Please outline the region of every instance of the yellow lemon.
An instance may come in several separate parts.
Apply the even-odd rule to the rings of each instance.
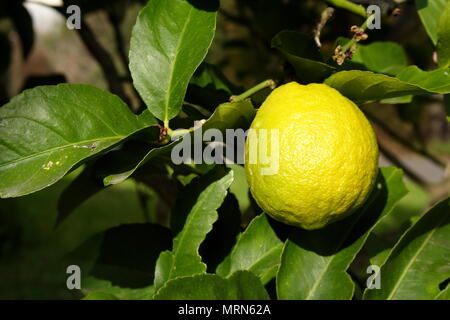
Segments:
[[[376,138],[371,125],[357,106],[334,89],[324,84],[314,84],[302,85],[292,82],[275,89],[267,98],[258,111],[249,131],[246,143],[246,173],[251,192],[257,203],[264,211],[275,219],[288,224],[311,230],[321,228],[330,223],[348,216],[364,203],[372,190],[378,171],[378,148]]]

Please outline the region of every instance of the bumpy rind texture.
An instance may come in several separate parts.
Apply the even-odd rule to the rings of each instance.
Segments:
[[[334,89],[324,84],[302,85],[292,82],[279,87],[272,92],[261,106],[251,126],[252,131],[257,133],[248,135],[246,143],[246,172],[251,192],[259,206],[276,220],[309,230],[321,228],[334,221],[342,219],[352,213],[365,202],[371,191],[375,182],[378,170],[378,148],[376,138],[371,125],[357,106]],[[278,169],[276,164],[277,158],[270,152],[276,150],[269,130],[267,136],[267,155],[271,162],[264,164],[258,153],[250,150],[256,146],[263,146],[261,142],[262,136],[259,129],[279,129],[278,147]],[[272,165],[272,172],[263,174],[262,170]],[[253,156],[250,162],[250,152]]]

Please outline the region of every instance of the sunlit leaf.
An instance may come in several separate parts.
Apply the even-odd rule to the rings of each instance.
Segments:
[[[205,274],[179,278],[170,281],[155,295],[154,299],[161,300],[269,300],[268,295],[258,278],[250,272],[244,271],[240,271],[235,273],[230,277],[226,279],[213,274]]]
[[[365,290],[364,299],[382,299],[393,300],[410,299],[414,300],[421,299],[433,299],[440,293],[439,285],[450,277],[450,200],[446,199],[435,206],[424,215],[403,235],[388,256],[387,260],[381,268],[381,284],[379,289]]]
[[[270,225],[265,214],[261,215],[253,219],[245,231],[240,236],[230,255],[217,267],[217,274],[226,277],[238,270],[247,270],[251,271],[260,278],[263,283],[266,283],[274,277],[279,266],[283,244],[279,239]]]
[[[116,96],[91,86],[85,85],[62,84],[57,86],[40,87],[28,90],[17,96],[0,109],[0,197],[11,197],[20,196],[40,190],[56,182],[78,164],[113,147],[133,135],[141,131],[149,125],[141,120],[129,110],[127,106]]]
[[[450,65],[450,2],[448,1],[443,12],[440,17],[437,29],[437,51],[439,66],[441,68],[448,68]]]
[[[337,72],[325,80],[325,83],[341,92],[344,95],[355,102],[360,103],[404,96],[411,95],[438,93],[446,94],[450,92],[450,68],[430,71],[424,71],[415,66],[409,66],[401,71],[396,77],[392,77],[382,74],[375,73],[367,71],[354,70]]]
[[[152,114],[161,120],[168,121],[177,115],[180,111],[189,81],[194,72],[205,57],[214,36],[216,20],[216,11],[211,9],[211,4],[207,10],[202,9],[188,1],[182,0],[151,0],[142,10],[133,29],[130,46],[130,68],[135,86]]]
[[[416,8],[423,25],[429,36],[434,44],[436,44],[438,39],[437,34],[439,18],[445,7],[447,3],[447,0],[415,0]]]
[[[195,198],[191,199],[190,203],[186,203],[185,207],[187,214],[183,212],[174,212],[173,214],[181,215],[186,217],[182,230],[178,233],[173,242],[173,250],[162,252],[158,259],[155,274],[155,286],[157,290],[166,282],[172,279],[204,273],[206,272],[206,266],[202,261],[198,251],[207,234],[211,231],[213,223],[218,219],[217,210],[222,203],[227,193],[227,191],[233,179],[233,175],[230,169],[227,174],[220,170],[215,170],[200,178],[208,185],[198,193]]]

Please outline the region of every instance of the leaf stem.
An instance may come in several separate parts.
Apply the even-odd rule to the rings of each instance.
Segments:
[[[367,17],[366,8],[365,10],[364,6],[353,3],[347,0],[323,0],[333,6],[346,10],[363,17]]]
[[[259,91],[265,88],[269,88],[274,89],[276,85],[274,81],[270,79],[262,82],[239,95],[229,97],[231,102],[236,102],[241,101],[249,97]]]
[[[182,136],[189,133],[193,131],[193,128],[189,129],[180,129],[173,131],[172,131],[171,136],[172,140],[174,137],[181,136]]]

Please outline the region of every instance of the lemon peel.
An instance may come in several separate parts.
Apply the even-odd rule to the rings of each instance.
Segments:
[[[259,109],[250,129],[257,133],[262,129],[279,129],[277,171],[272,174],[263,174],[262,170],[268,166],[261,161],[250,162],[250,144],[258,145],[261,141],[261,135],[249,135],[246,142],[246,173],[251,192],[257,203],[264,211],[275,219],[288,224],[301,227],[309,230],[321,228],[334,221],[339,220],[351,214],[366,201],[374,185],[378,170],[378,147],[374,132],[369,122],[359,108],[336,90],[324,84],[314,84],[302,85],[295,82],[291,82],[274,89]],[[267,138],[267,152],[277,149],[271,139]]]

